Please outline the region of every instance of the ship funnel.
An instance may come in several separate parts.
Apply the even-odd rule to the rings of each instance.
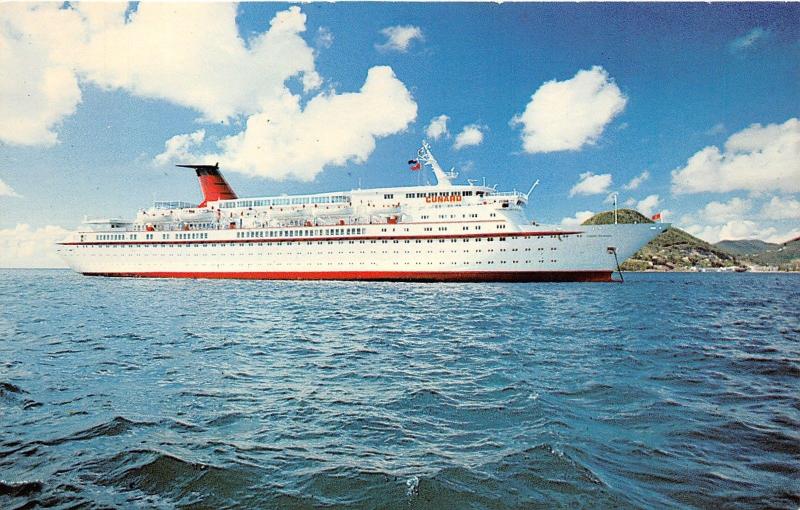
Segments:
[[[214,165],[175,165],[178,167],[190,168],[195,169],[200,183],[201,190],[203,194],[203,201],[198,207],[205,207],[209,201],[225,200],[238,198],[236,194],[224,178],[220,172],[218,162]]]

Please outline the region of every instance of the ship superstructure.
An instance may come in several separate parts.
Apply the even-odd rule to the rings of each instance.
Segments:
[[[196,169],[204,199],[199,205],[183,202],[156,202],[151,208],[139,211],[134,220],[109,219],[88,221],[60,245],[59,252],[73,269],[85,275],[110,276],[268,279],[395,280],[400,281],[609,281],[619,264],[668,227],[666,223],[564,227],[533,224],[524,214],[531,192],[500,192],[484,185],[453,183],[458,174],[443,171],[425,142],[414,161],[431,168],[436,184],[286,196],[239,198],[223,178],[217,165],[178,165]]]

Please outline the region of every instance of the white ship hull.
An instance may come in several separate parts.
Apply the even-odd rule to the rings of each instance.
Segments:
[[[458,223],[367,225],[348,229],[359,234],[324,235],[325,229],[294,229],[287,232],[300,234],[282,238],[268,237],[269,229],[193,231],[187,235],[195,239],[175,239],[175,235],[149,234],[154,238],[142,240],[146,234],[121,234],[125,239],[80,241],[63,243],[60,253],[74,270],[86,275],[141,277],[350,280],[435,281],[609,281],[618,265],[667,228],[667,224],[647,224],[584,226],[566,230],[538,225],[521,232],[498,232],[499,224],[484,224],[482,233],[450,233],[475,226]]]

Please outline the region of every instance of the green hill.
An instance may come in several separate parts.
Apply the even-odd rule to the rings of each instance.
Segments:
[[[753,239],[749,240],[727,240],[716,243],[716,247],[723,249],[749,264],[761,266],[770,266],[785,270],[796,271],[800,270],[800,237],[781,244],[771,243]]]
[[[800,239],[795,239],[786,243],[779,245],[747,258],[755,264],[766,266],[777,266],[783,270],[789,270],[796,271],[800,270]]]
[[[628,224],[633,223],[655,223],[650,219],[637,211],[630,209],[618,209],[617,214],[617,219],[618,223]],[[597,225],[614,224],[614,211],[605,211],[595,215],[583,222],[584,225]]]
[[[759,254],[771,250],[777,249],[780,245],[766,242],[754,239],[750,239],[746,240],[723,240],[713,245],[728,252],[736,256],[750,256]]]
[[[671,227],[642,248],[632,257],[622,264],[622,270],[688,270],[692,268],[707,268],[726,267],[738,265],[736,257],[728,252],[699,239],[680,229]],[[619,209],[617,215],[619,223],[653,223],[651,220],[637,211],[629,209]],[[584,225],[612,224],[614,220],[614,211],[604,211],[584,221]]]

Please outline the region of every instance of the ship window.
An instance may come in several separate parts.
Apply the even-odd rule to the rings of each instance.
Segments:
[[[384,194],[384,199],[393,199],[394,197],[394,195],[392,194]]]

